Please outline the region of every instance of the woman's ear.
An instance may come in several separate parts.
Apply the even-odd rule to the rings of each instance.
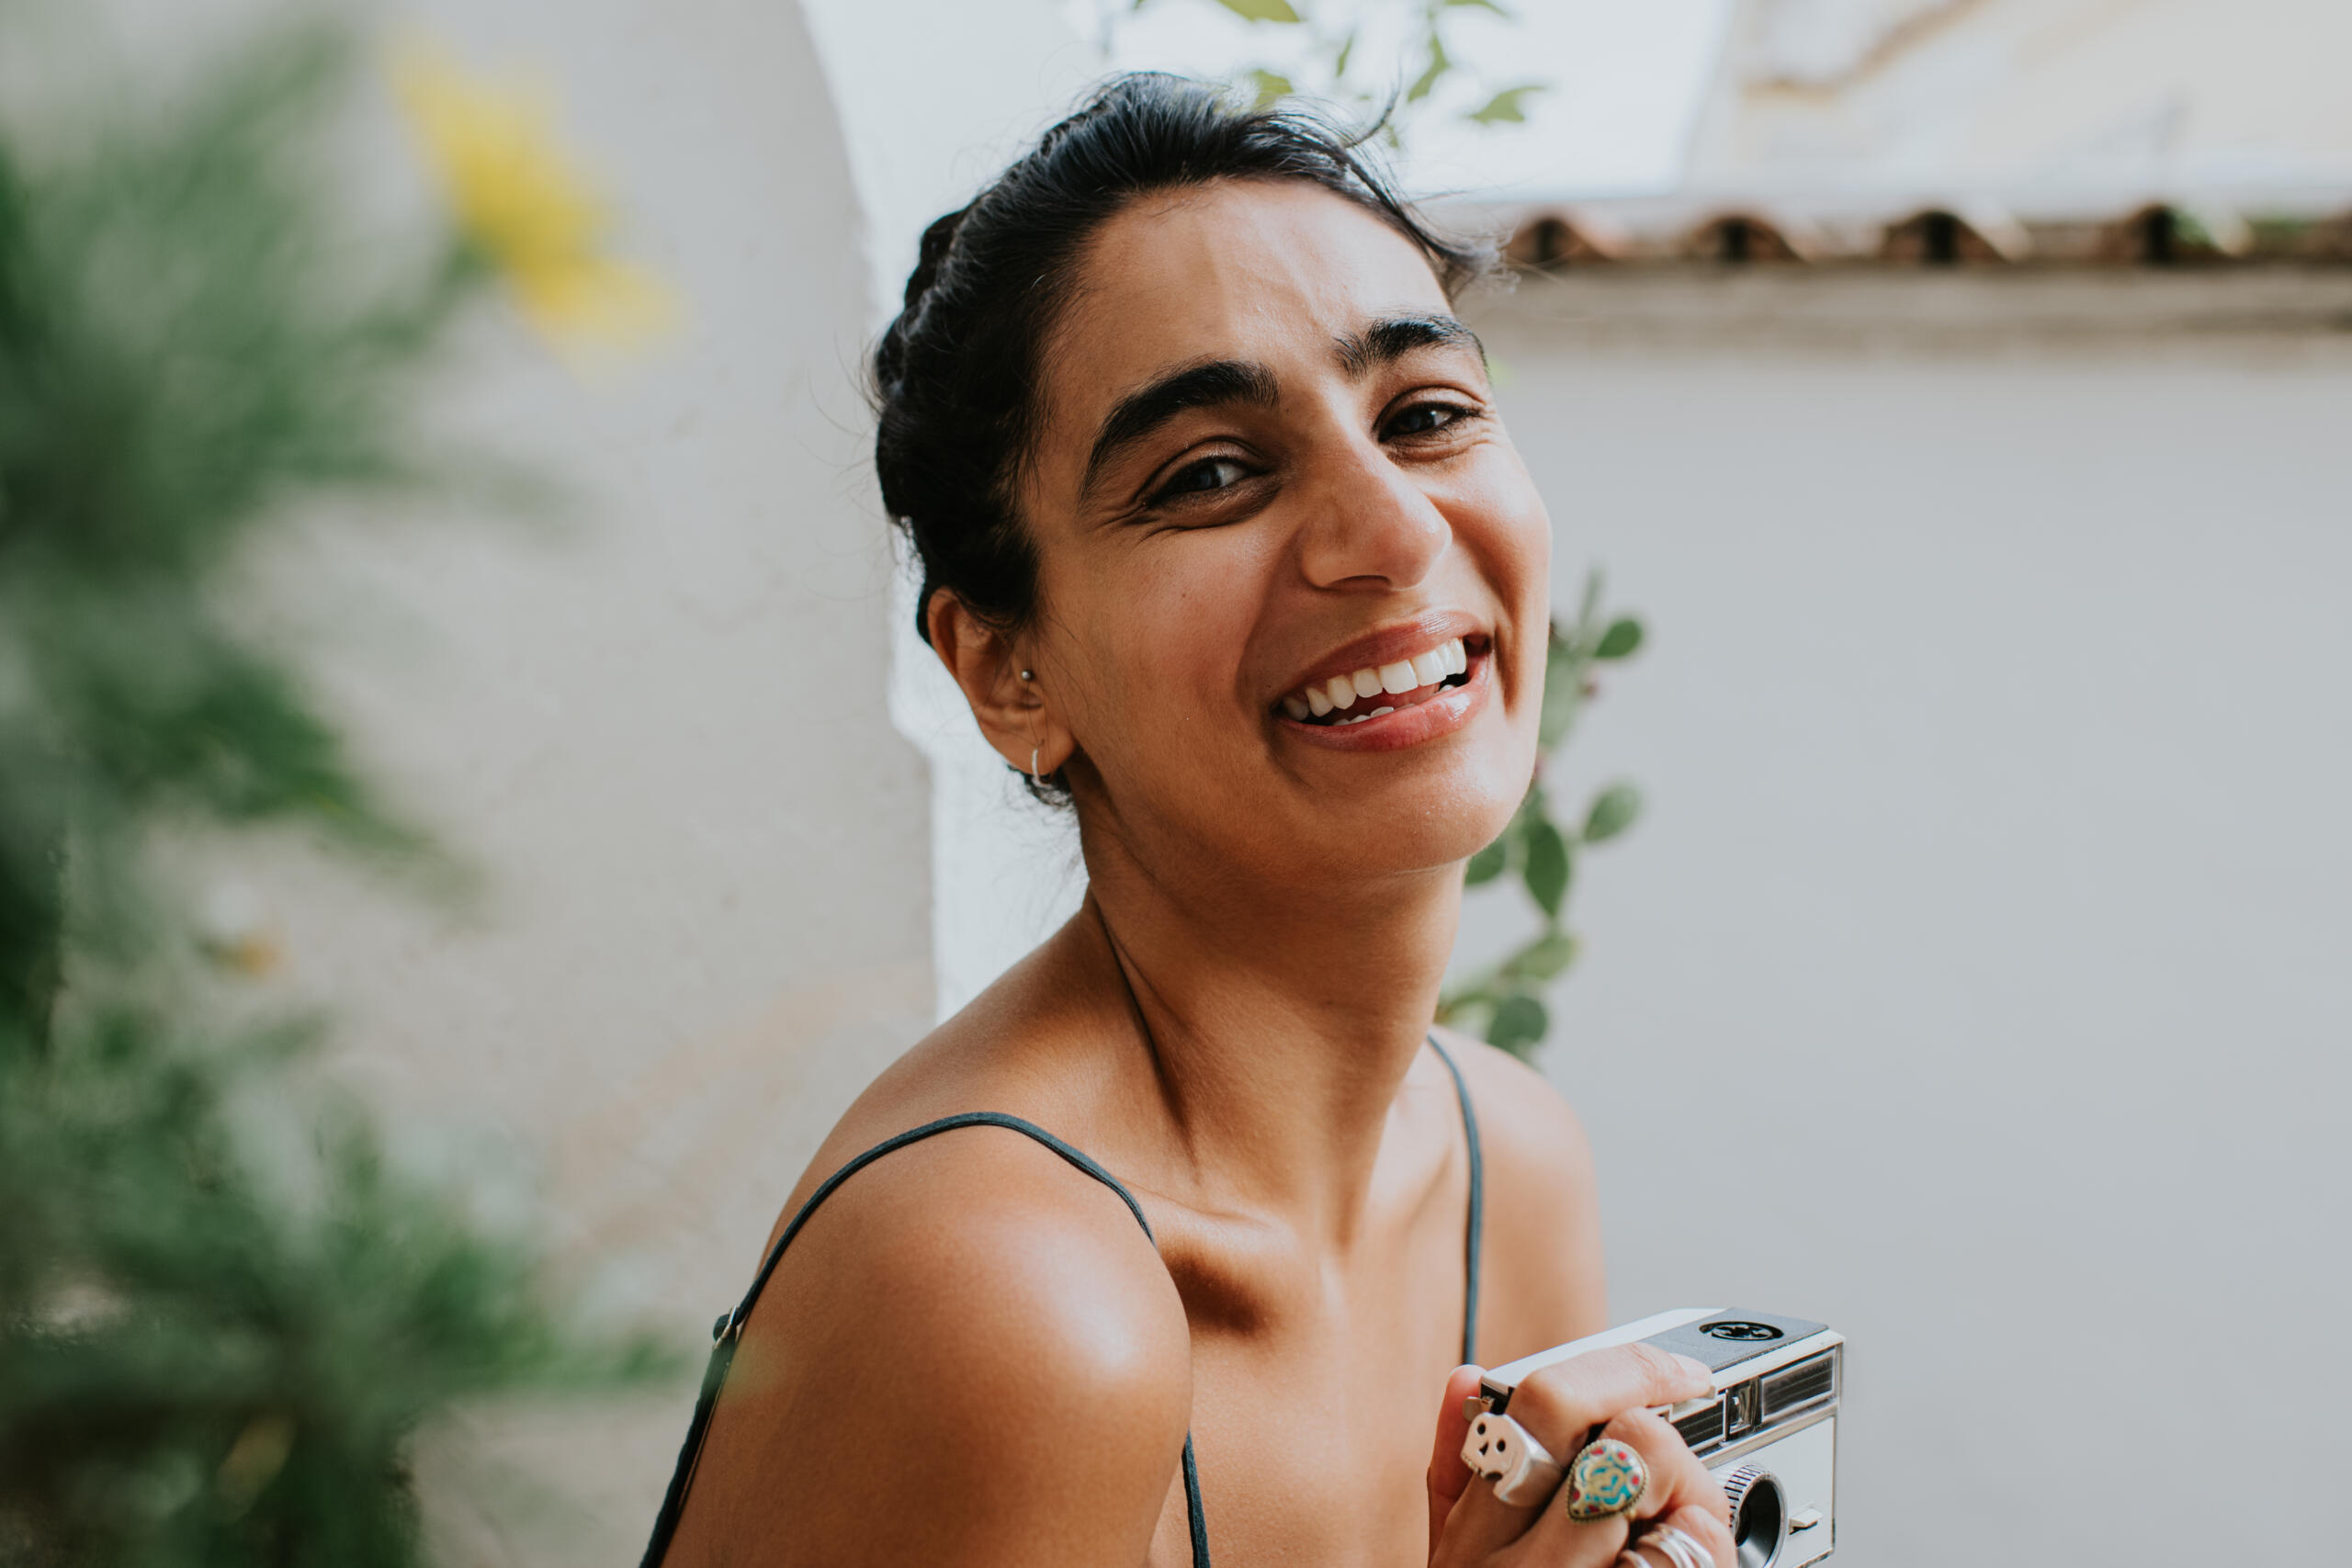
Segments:
[[[936,590],[924,609],[931,647],[963,693],[989,744],[1013,767],[1033,775],[1051,775],[1069,759],[1075,748],[1058,716],[1043,672],[1018,661],[1025,656],[1014,642],[978,617],[949,590]]]

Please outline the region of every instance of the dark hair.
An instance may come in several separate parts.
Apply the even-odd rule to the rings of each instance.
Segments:
[[[1363,151],[1369,130],[1350,135],[1310,111],[1242,107],[1224,86],[1160,73],[1132,73],[1110,81],[966,205],[928,227],[899,314],[873,354],[873,394],[878,417],[875,458],[885,509],[911,542],[923,573],[916,626],[928,641],[927,608],[934,591],[949,589],[982,621],[1005,631],[1024,626],[1035,607],[1035,555],[1012,505],[1017,475],[1035,427],[1040,349],[1069,291],[1077,256],[1100,226],[1139,195],[1223,179],[1298,180],[1334,193],[1374,213],[1422,251],[1450,298],[1492,265],[1492,251],[1441,236],[1416,217]]]

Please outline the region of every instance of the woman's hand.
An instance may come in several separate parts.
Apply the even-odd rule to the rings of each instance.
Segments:
[[[1595,1426],[1606,1423],[1602,1435],[1625,1442],[1642,1455],[1650,1481],[1632,1512],[1589,1522],[1571,1519],[1555,1494],[1535,1506],[1514,1506],[1498,1501],[1490,1483],[1473,1477],[1460,1457],[1469,1423],[1461,1406],[1478,1391],[1480,1368],[1462,1367],[1448,1381],[1428,1477],[1431,1568],[1609,1568],[1630,1548],[1640,1552],[1640,1534],[1671,1525],[1699,1542],[1719,1568],[1735,1568],[1724,1493],[1670,1426],[1648,1409],[1712,1393],[1712,1381],[1701,1363],[1637,1344],[1583,1354],[1539,1371],[1519,1385],[1508,1411],[1566,1466],[1588,1444]],[[1654,1550],[1640,1554],[1647,1568],[1668,1568],[1665,1556]]]

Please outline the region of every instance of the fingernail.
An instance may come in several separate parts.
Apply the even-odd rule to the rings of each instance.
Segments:
[[[1712,1383],[1712,1371],[1706,1364],[1688,1356],[1677,1354],[1674,1359],[1684,1371],[1697,1379]]]

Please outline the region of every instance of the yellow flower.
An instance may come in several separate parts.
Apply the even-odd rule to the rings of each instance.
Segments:
[[[394,79],[399,99],[443,179],[465,235],[506,277],[525,314],[545,335],[560,344],[624,348],[639,345],[669,327],[675,314],[674,300],[659,278],[605,252],[610,215],[551,132],[552,115],[543,97],[475,78],[439,51],[416,48],[398,62]]]

